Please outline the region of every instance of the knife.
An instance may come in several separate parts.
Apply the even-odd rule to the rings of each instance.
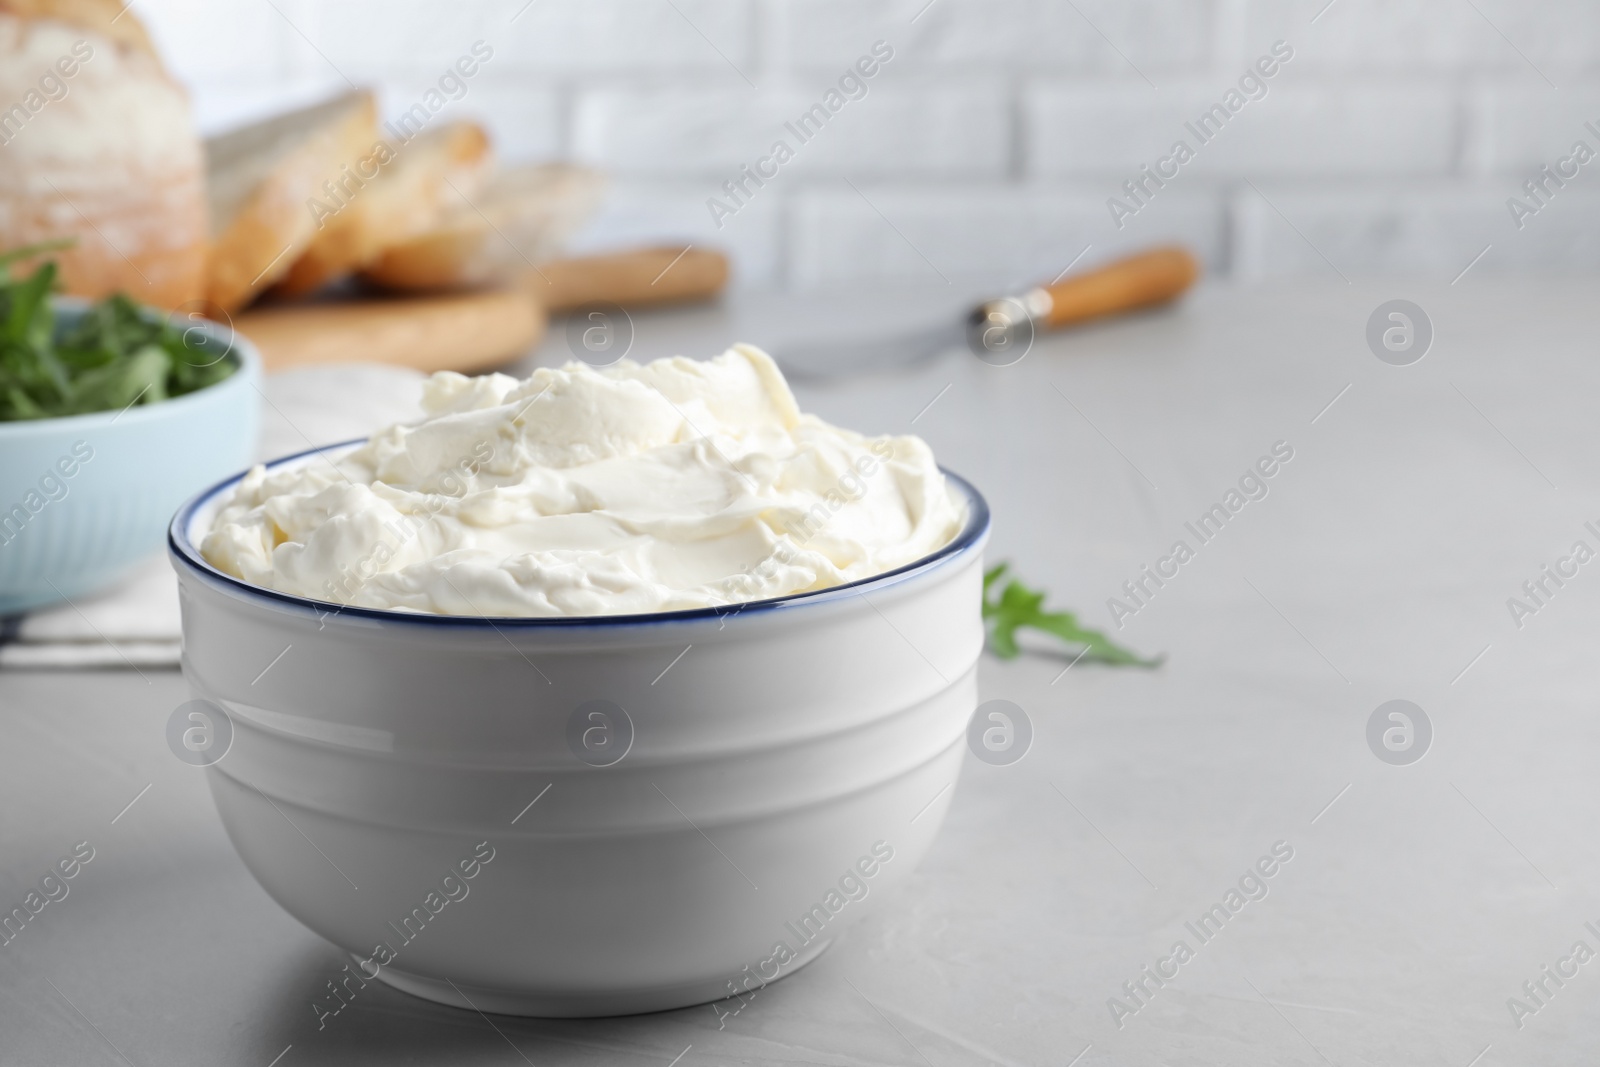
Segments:
[[[824,378],[909,367],[963,344],[981,360],[995,366],[1011,365],[1026,355],[1038,333],[1172,301],[1188,289],[1202,271],[1195,257],[1181,246],[1160,247],[1009,296],[984,301],[958,320],[908,332],[836,338],[781,348],[777,354],[786,371],[799,378]]]

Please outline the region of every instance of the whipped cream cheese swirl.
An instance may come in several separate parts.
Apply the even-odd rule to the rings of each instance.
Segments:
[[[215,517],[200,551],[217,568],[254,585],[337,604],[438,614],[529,617],[645,613],[731,604],[826,588],[893,570],[935,551],[955,537],[965,517],[926,444],[916,436],[866,437],[801,413],[779,369],[764,352],[742,344],[709,361],[674,358],[595,369],[581,363],[537,370],[529,379],[437,373],[425,384],[422,422],[388,427],[343,456],[309,460],[270,473],[255,466]]]

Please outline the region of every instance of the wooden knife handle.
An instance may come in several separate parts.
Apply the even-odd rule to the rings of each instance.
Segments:
[[[1168,302],[1189,288],[1201,272],[1200,264],[1190,252],[1178,245],[1159,248],[1123,259],[1089,272],[1069,277],[1041,290],[1051,299],[1044,320],[1048,327],[1054,328],[1107,315]]]
[[[714,250],[680,246],[642,249],[618,253],[557,260],[544,263],[524,274],[525,289],[548,311],[554,313],[603,302],[616,304],[627,308],[710,299],[721,293],[730,272],[726,256]]]

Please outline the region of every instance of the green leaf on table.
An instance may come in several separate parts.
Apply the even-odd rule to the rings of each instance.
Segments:
[[[984,573],[982,614],[988,625],[989,647],[1001,659],[1015,658],[1022,651],[1016,640],[1017,630],[1027,628],[1051,634],[1069,645],[1081,648],[1079,659],[1115,665],[1154,667],[1162,662],[1161,657],[1145,658],[1114,643],[1101,632],[1081,626],[1073,613],[1063,611],[1051,612],[1043,610],[1046,592],[1032,590],[1014,578],[1006,582],[996,598],[991,598],[991,592],[1007,573],[1010,564],[1002,563]]]

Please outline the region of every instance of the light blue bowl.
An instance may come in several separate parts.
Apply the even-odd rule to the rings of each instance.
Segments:
[[[117,411],[20,422],[0,422],[0,616],[91,594],[115,582],[142,560],[161,549],[172,513],[192,494],[250,464],[258,433],[261,365],[254,347],[226,326],[207,322],[195,327],[205,334],[201,343],[235,364],[238,369],[224,381],[185,396]],[[81,301],[62,299],[55,304],[59,322],[70,322],[85,307]]]

